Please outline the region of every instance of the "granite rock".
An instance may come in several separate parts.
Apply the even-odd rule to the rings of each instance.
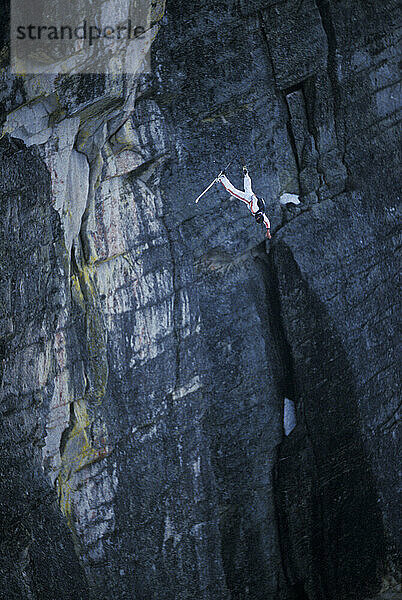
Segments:
[[[153,73],[136,77],[11,75],[3,51],[0,81],[0,338],[1,484],[1,599],[92,600],[363,600],[398,595],[398,465],[397,288],[399,145],[397,3],[393,0],[377,3],[318,0],[203,1],[194,7],[185,0],[170,0],[161,14],[160,30],[152,47]],[[252,174],[254,190],[265,198],[274,236],[268,242],[245,208],[216,186],[196,205],[194,199],[232,158],[229,176],[240,187],[243,158]],[[301,204],[280,206],[280,196],[297,193]]]

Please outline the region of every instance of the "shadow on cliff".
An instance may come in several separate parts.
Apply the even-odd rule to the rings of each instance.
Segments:
[[[78,562],[70,532],[57,504],[57,496],[43,470],[43,454],[46,415],[54,389],[51,366],[47,379],[39,369],[40,357],[45,351],[45,334],[50,346],[60,308],[62,234],[59,217],[51,205],[50,176],[36,148],[26,148],[23,142],[5,135],[0,142],[0,435],[0,600],[6,600],[35,598],[41,600],[53,598],[64,599],[78,598],[85,600],[89,597],[88,586],[83,569]]]
[[[290,352],[291,356],[284,356],[286,381],[282,383],[283,390],[292,395],[297,407],[298,423],[295,430],[279,445],[274,475],[274,491],[283,570],[285,582],[279,597],[296,600],[340,600],[365,598],[378,589],[381,568],[384,556],[384,531],[374,483],[363,444],[359,413],[359,401],[352,371],[346,351],[323,302],[317,296],[304,279],[290,249],[280,240],[270,252],[267,266],[270,295],[274,294],[272,315],[276,321],[274,330],[279,331],[280,351]]]

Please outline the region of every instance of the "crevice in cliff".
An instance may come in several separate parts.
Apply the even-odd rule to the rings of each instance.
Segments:
[[[180,308],[179,294],[180,288],[178,280],[176,261],[174,251],[175,253],[174,244],[171,232],[170,232],[163,216],[161,216],[161,220],[164,226],[166,233],[172,265],[172,276],[173,298],[173,313],[172,317],[173,321],[173,333],[176,347],[175,368],[175,379],[174,390],[179,388],[180,384],[180,360],[181,343],[179,327],[177,320]],[[173,391],[170,398],[173,399]]]
[[[94,207],[92,204],[95,192],[93,180],[93,175],[94,167],[90,163],[87,156],[83,153],[87,159],[89,167],[89,181],[88,194],[86,202],[86,206],[81,218],[81,222],[79,230],[78,239],[81,246],[83,257],[86,262],[90,262],[92,250],[90,235],[88,233],[89,220],[91,215],[91,209],[94,213]]]
[[[3,375],[6,357],[6,353],[5,344],[3,340],[0,340],[0,390],[1,388],[3,379]]]
[[[301,90],[302,92],[305,105],[305,111],[307,124],[309,133],[314,139],[317,147],[318,134],[317,127],[314,120],[314,115],[316,108],[316,88],[317,84],[316,77],[312,76],[303,82],[303,85]]]
[[[286,107],[288,117],[286,122],[286,126],[289,140],[295,160],[296,166],[297,166],[298,176],[300,175],[301,167],[300,159],[298,154],[296,142],[295,137],[292,126],[291,119],[292,119],[289,105],[286,97],[289,92],[284,92],[284,103]],[[300,87],[296,89],[301,89]],[[299,184],[300,186],[300,181]]]
[[[272,245],[266,260],[269,298],[269,311],[274,315],[272,332],[282,363],[278,373],[281,391],[289,393],[297,404],[298,422],[296,429],[278,445],[274,469],[274,499],[286,598],[305,600],[336,600],[340,597],[349,598],[361,591],[361,597],[369,596],[375,590],[378,583],[377,572],[383,558],[384,535],[374,482],[366,456],[359,426],[358,405],[352,371],[339,339],[334,331],[331,318],[304,278],[291,250],[281,239]]]
[[[328,0],[315,0],[317,8],[320,14],[322,25],[326,35],[328,48],[327,63],[327,72],[331,85],[334,110],[334,114],[335,128],[337,140],[337,144],[343,157],[345,151],[345,147],[344,132],[339,131],[340,120],[336,117],[340,114],[341,102],[341,95],[337,75],[337,42],[335,29],[331,16],[331,8]]]
[[[263,11],[259,10],[257,13],[258,22],[260,31],[265,44],[266,49],[266,53],[271,70],[273,76],[275,80],[275,92],[278,94],[279,87],[277,83],[276,78],[273,60],[272,61],[271,51],[265,26],[265,22],[263,14]]]
[[[290,108],[286,96],[288,94],[301,89],[302,84],[297,84],[287,90],[283,91],[278,84],[276,78],[274,64],[272,57],[267,33],[264,18],[262,11],[258,11],[258,19],[259,27],[266,49],[266,54],[269,64],[271,72],[275,82],[274,90],[278,99],[284,107],[287,115],[286,126],[289,142],[291,146],[294,157],[297,173],[298,184],[300,188],[301,157],[299,157],[295,136],[292,128]],[[299,6],[300,9],[301,4]]]
[[[165,152],[150,158],[146,160],[144,158],[144,162],[131,172],[131,175],[139,179],[148,180],[153,171],[161,165],[166,158],[168,153]]]
[[[62,457],[66,448],[67,443],[76,423],[76,420],[74,410],[74,402],[71,402],[69,407],[70,413],[69,420],[69,424],[63,432],[61,436],[59,447],[60,456]]]
[[[281,411],[282,430],[284,436],[284,403],[286,398],[294,402],[297,394],[294,373],[293,355],[285,332],[281,304],[281,289],[274,257],[274,246],[272,244],[267,254],[265,241],[254,250],[253,254],[261,269],[265,284],[269,329],[271,336],[271,349],[274,353],[274,360],[270,361],[275,383],[283,400]],[[289,546],[287,529],[281,516],[281,509],[275,489],[279,474],[279,465],[281,460],[280,445],[277,447],[273,465],[273,491],[274,509],[280,564],[280,571],[278,575],[278,587],[276,599],[283,598],[283,588],[286,588],[286,597],[295,600],[309,600],[307,596],[297,595],[297,590],[293,589],[289,573],[287,550]]]
[[[275,341],[274,345],[276,356],[274,376],[282,396],[294,400],[295,396],[295,391],[293,371],[293,362],[291,350],[284,331],[280,302],[279,283],[274,261],[272,247],[268,255],[265,248],[265,241],[255,249],[255,257],[263,269],[264,281],[266,288],[266,293],[269,323],[272,336]]]

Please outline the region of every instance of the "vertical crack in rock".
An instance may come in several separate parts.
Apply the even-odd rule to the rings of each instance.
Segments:
[[[266,252],[265,241],[256,248],[255,258],[261,266],[265,285],[267,291],[266,295],[269,323],[269,329],[275,342],[273,346],[275,350],[276,360],[272,362],[275,369],[274,376],[275,381],[278,386],[281,396],[294,400],[296,394],[295,387],[293,360],[291,349],[286,337],[283,325],[283,317],[281,311],[281,307],[279,285],[277,271],[274,260],[272,247],[268,253]]]
[[[292,434],[292,440],[299,437],[304,429],[302,412],[302,408],[299,404],[299,397],[292,349],[287,338],[282,309],[281,289],[275,257],[275,248],[271,247],[269,253],[265,253],[265,242],[261,247],[259,260],[264,266],[264,277],[267,289],[267,304],[271,336],[276,354],[276,359],[273,363],[276,367],[274,377],[280,391],[283,402],[281,423],[284,423],[284,412],[285,398],[297,403],[296,407],[298,427]],[[278,598],[282,598],[284,594],[290,593],[293,600],[310,600],[304,589],[304,584],[300,581],[296,582],[293,574],[295,567],[290,547],[293,542],[297,544],[299,540],[293,540],[284,513],[283,499],[278,494],[278,487],[282,483],[280,466],[282,461],[286,461],[289,457],[283,455],[281,448],[283,444],[288,444],[286,439],[277,448],[273,470],[274,502],[280,559],[282,568],[278,575]],[[320,511],[318,511],[315,528],[320,529]]]
[[[275,77],[277,92],[285,102],[285,107],[288,113],[287,132],[298,169],[298,177],[301,195],[305,206],[330,198],[344,191],[348,173],[344,161],[344,146],[338,132],[341,117],[340,90],[337,80],[337,52],[334,28],[330,19],[330,6],[321,4],[319,11],[314,0],[307,0],[302,3],[290,0],[268,8],[259,17],[263,25],[263,33]],[[297,214],[303,210],[302,206],[291,211]],[[304,138],[304,142],[300,145],[300,138]]]
[[[292,126],[292,117],[289,105],[287,101],[286,94],[280,87],[277,79],[277,75],[268,37],[267,28],[264,17],[264,13],[260,10],[257,14],[258,26],[262,38],[265,51],[274,82],[273,90],[279,106],[283,109],[286,114],[285,120],[286,131],[289,144],[291,148],[291,153],[290,157],[294,159],[289,161],[294,164],[289,165],[288,169],[293,172],[293,176],[288,177],[289,181],[284,182],[284,187],[281,191],[299,194],[300,190],[301,155],[298,151],[295,136],[295,132]],[[284,216],[286,221],[292,213],[286,210],[282,213],[282,220]],[[293,89],[299,89],[298,84]]]
[[[338,70],[337,51],[337,43],[335,29],[331,17],[331,7],[328,0],[315,0],[316,5],[320,14],[322,25],[326,35],[328,48],[327,61],[327,71],[331,86],[334,112],[335,126],[338,147],[344,156],[345,151],[345,134],[340,116],[341,110],[341,102],[342,102],[337,75]]]
[[[267,254],[265,242],[255,249],[255,257],[260,266],[265,285],[268,317],[274,358],[270,363],[273,370],[273,376],[283,402],[287,398],[294,401],[296,397],[293,357],[290,345],[286,337],[281,309],[281,304],[279,284],[277,269],[275,265],[273,247]],[[278,483],[278,466],[280,459],[280,452],[277,446],[275,453],[273,471],[273,497],[275,522],[277,534],[280,565],[277,576],[277,599],[282,598],[286,592],[292,591],[292,580],[289,572],[288,537],[289,533],[282,517],[282,508],[276,490]],[[281,421],[283,422],[284,412],[282,407]]]
[[[3,373],[5,364],[6,356],[6,347],[5,343],[3,339],[0,339],[0,387],[1,389],[3,378]]]
[[[60,438],[59,451],[61,459],[62,459],[64,453],[69,439],[73,431],[76,424],[76,419],[74,409],[74,402],[72,401],[69,405],[70,414],[68,426],[64,430]]]
[[[304,204],[310,204],[318,201],[317,194],[322,182],[319,176],[319,170],[317,162],[318,155],[315,135],[310,121],[305,88],[307,81],[304,81],[284,91],[284,100],[287,108],[288,116],[287,126],[293,149],[298,167],[298,172],[300,191]]]
[[[304,279],[292,254],[283,242],[278,241],[271,250],[270,263],[277,292],[276,308],[277,320],[283,324],[279,339],[286,338],[285,351],[292,355],[292,367],[284,370],[292,379],[292,391],[297,405],[298,423],[295,430],[280,443],[275,470],[275,495],[283,568],[289,590],[301,590],[309,600],[337,600],[341,598],[363,598],[378,590],[378,573],[384,561],[384,532],[373,479],[364,448],[359,425],[357,398],[353,375],[340,341],[336,337],[328,315]]]
[[[259,30],[263,39],[266,52],[266,56],[271,67],[273,76],[275,77],[275,69],[273,60],[266,30],[263,12],[260,10],[257,14]],[[277,81],[275,84],[276,93],[279,88]]]
[[[286,123],[289,140],[291,145],[297,167],[299,178],[300,176],[301,165],[300,167],[301,160],[301,156],[297,146],[295,137],[295,133],[292,126],[292,116],[289,104],[287,97],[289,94],[301,89],[300,85],[295,87],[295,88],[291,90],[287,90],[284,94],[284,99],[287,113],[288,117]]]
[[[178,390],[180,386],[180,359],[181,337],[178,321],[179,312],[180,308],[180,304],[178,276],[176,268],[176,262],[174,252],[175,252],[171,233],[168,228],[163,218],[161,218],[164,224],[166,232],[169,248],[171,258],[172,270],[173,300],[173,333],[175,338],[176,348],[175,380],[174,390]]]

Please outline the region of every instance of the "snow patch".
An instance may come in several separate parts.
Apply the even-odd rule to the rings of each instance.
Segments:
[[[295,405],[293,401],[285,397],[284,402],[284,409],[283,424],[285,435],[288,436],[293,430],[296,426],[297,422],[296,421],[296,416]]]
[[[300,204],[299,196],[294,194],[285,193],[280,196],[280,200],[279,200],[281,205],[293,204],[297,205]]]

